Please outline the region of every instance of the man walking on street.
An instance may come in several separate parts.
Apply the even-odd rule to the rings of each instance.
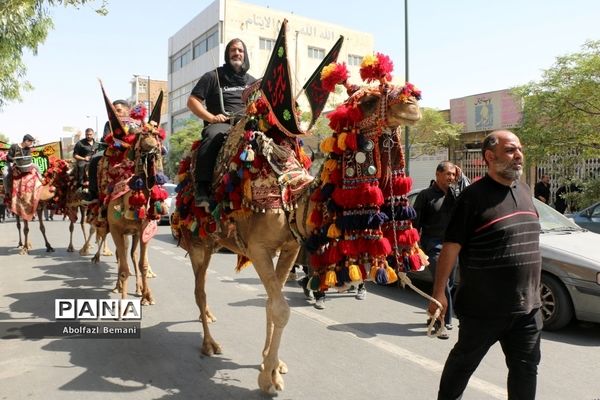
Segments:
[[[441,376],[438,399],[460,399],[471,376],[491,346],[499,341],[505,356],[508,372],[507,387],[509,400],[535,400],[537,381],[537,368],[540,361],[540,337],[543,324],[540,307],[541,258],[539,248],[540,227],[538,214],[533,204],[529,187],[519,180],[522,174],[524,161],[522,146],[518,137],[509,131],[494,131],[483,140],[482,154],[489,170],[485,176],[465,189],[457,201],[449,222],[437,268],[432,296],[442,304],[442,314],[446,311],[448,303],[445,293],[446,282],[458,255],[461,282],[455,297],[456,312],[460,322],[458,341],[448,356]],[[437,305],[430,303],[429,312],[434,313]]]
[[[445,231],[448,224],[453,206],[460,191],[469,184],[468,178],[462,174],[459,168],[449,161],[442,161],[437,166],[433,183],[428,188],[423,190],[418,194],[414,204],[417,217],[413,222],[413,226],[420,231],[420,246],[429,258],[429,272],[435,277],[436,266],[442,246]],[[444,323],[447,330],[453,329],[452,323],[453,311],[451,295],[455,279],[455,269],[454,267],[449,276],[445,290],[448,301],[448,306]],[[445,331],[436,336],[441,339],[448,339],[448,335]]]

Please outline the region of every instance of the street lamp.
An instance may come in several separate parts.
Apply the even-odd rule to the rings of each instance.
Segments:
[[[95,118],[95,134],[98,135],[98,116],[96,115],[87,115],[86,118]]]

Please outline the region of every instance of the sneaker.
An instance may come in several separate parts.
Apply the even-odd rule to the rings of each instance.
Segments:
[[[317,299],[314,305],[315,308],[319,310],[321,310],[325,309],[325,305],[324,304],[325,299],[326,298],[322,297],[318,299]]]
[[[356,299],[359,300],[363,300],[366,298],[367,292],[365,287],[360,287],[362,288],[359,288],[357,293],[355,296]]]
[[[445,327],[447,330],[451,330],[453,329],[453,325],[451,324],[446,324]]]
[[[311,291],[305,287],[303,287],[303,291],[306,299],[309,300],[313,300],[314,298],[314,297]]]
[[[448,333],[444,330],[443,332],[439,332],[441,328],[441,322],[438,320],[436,320],[433,327],[432,334],[433,336],[437,336],[438,339],[445,340],[449,339],[449,337]]]

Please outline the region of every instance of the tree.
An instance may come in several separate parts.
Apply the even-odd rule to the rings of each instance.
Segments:
[[[8,136],[2,133],[0,133],[0,141],[6,143],[10,143],[10,140]]]
[[[560,178],[559,184],[576,184],[582,191],[569,194],[578,206],[586,206],[600,193],[600,179],[597,171],[591,171],[585,176],[577,176],[581,166],[581,161],[587,159],[600,158],[600,41],[587,41],[580,52],[558,57],[554,65],[543,72],[542,79],[538,82],[532,82],[514,89],[515,93],[523,98],[524,104],[522,126],[519,130],[519,135],[527,150],[527,157],[530,162],[549,165],[549,169],[555,169]]]
[[[202,129],[202,125],[198,119],[189,119],[186,123],[183,129],[171,134],[169,141],[169,151],[167,157],[166,165],[164,167],[166,174],[171,177],[177,176],[180,161],[186,156],[186,152],[190,150],[192,146],[192,143],[200,138],[200,133]]]
[[[410,136],[411,158],[415,158],[423,154],[434,154],[440,150],[449,148],[458,141],[462,130],[462,124],[453,124],[448,122],[443,113],[438,110],[430,108],[421,109],[422,117],[415,126],[410,128]]]
[[[532,162],[544,160],[548,154],[560,154],[568,150],[574,152],[579,156],[587,158],[600,158],[600,41],[588,41],[583,46],[581,52],[559,57],[551,68],[544,71],[542,79],[538,82],[531,82],[515,89],[515,93],[524,99],[522,126],[519,130],[519,136],[527,148],[527,154]]]
[[[0,9],[0,111],[10,101],[20,101],[23,91],[31,90],[32,86],[25,78],[27,69],[22,59],[25,51],[30,51],[37,55],[37,49],[45,40],[49,31],[53,26],[52,21],[48,14],[48,7],[63,5],[77,8],[87,3],[94,2],[96,0],[3,0]],[[107,0],[102,0],[102,5],[95,11],[104,16],[107,12],[106,6]]]

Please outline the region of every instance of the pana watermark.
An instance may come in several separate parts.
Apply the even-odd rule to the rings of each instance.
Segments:
[[[55,320],[62,320],[141,320],[142,316],[141,311],[141,299],[55,299]]]

